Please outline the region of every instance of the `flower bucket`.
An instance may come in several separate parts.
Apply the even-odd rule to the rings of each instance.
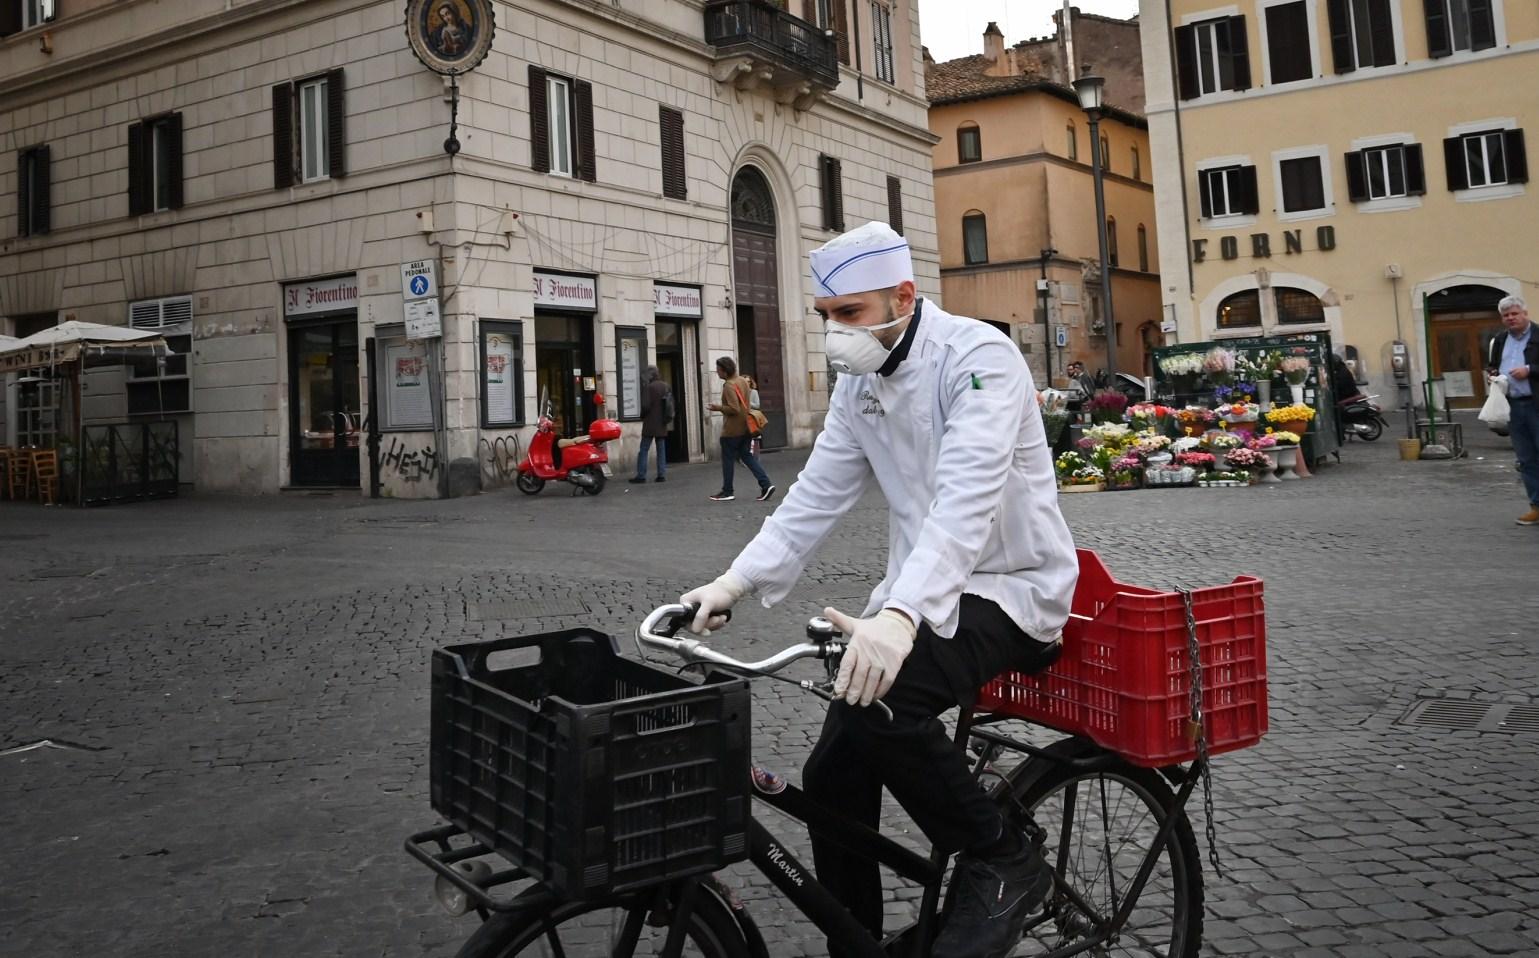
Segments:
[[[1400,459],[1406,461],[1414,461],[1419,460],[1421,451],[1421,440],[1417,438],[1403,438],[1398,440],[1399,454]]]

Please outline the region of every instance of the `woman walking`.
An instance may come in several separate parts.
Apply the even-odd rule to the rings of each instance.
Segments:
[[[776,491],[751,447],[753,437],[748,428],[750,383],[739,375],[735,361],[729,357],[720,357],[715,364],[716,373],[723,382],[721,403],[708,405],[710,410],[720,412],[723,417],[720,443],[721,447],[723,478],[721,490],[709,498],[714,501],[732,501],[735,497],[733,489],[736,461],[741,460],[750,470],[760,485],[759,501],[768,501]]]

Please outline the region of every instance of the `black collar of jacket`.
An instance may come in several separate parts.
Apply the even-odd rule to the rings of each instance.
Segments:
[[[1531,321],[1528,329],[1529,337],[1525,349],[1525,355],[1526,365],[1539,365],[1539,325]],[[1490,351],[1488,358],[1488,368],[1495,368],[1499,367],[1503,350],[1511,332],[1505,328],[1491,340]]]
[[[898,367],[907,356],[917,331],[921,316],[922,299],[916,299],[913,314],[898,345],[893,349],[884,363],[876,372],[880,375],[886,377],[895,372]]]

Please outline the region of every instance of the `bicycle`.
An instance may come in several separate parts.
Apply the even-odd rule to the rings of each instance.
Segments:
[[[575,886],[572,876],[524,848],[525,866],[495,870],[484,861],[494,853],[484,834],[456,847],[465,830],[456,824],[417,833],[406,842],[407,851],[437,872],[439,901],[452,913],[478,912],[484,922],[459,952],[460,958],[509,958],[516,955],[697,955],[701,958],[768,958],[770,951],[745,907],[713,870],[745,857],[842,952],[862,958],[922,958],[943,922],[947,855],[917,853],[817,803],[773,772],[751,769],[752,797],[856,854],[869,857],[923,890],[916,921],[877,942],[757,818],[746,818],[744,847],[733,849],[728,835],[715,859],[703,864],[686,849],[679,868],[656,873],[650,881],[601,883],[591,896]],[[1195,958],[1202,941],[1204,888],[1197,842],[1184,806],[1208,767],[1202,751],[1187,765],[1144,768],[1078,734],[1040,747],[986,727],[1010,719],[1009,715],[961,713],[955,736],[958,747],[971,747],[978,777],[1012,820],[1034,819],[1049,835],[1044,851],[1056,880],[1043,910],[1030,923],[1013,955],[1059,958],[1082,954],[1144,954]],[[830,623],[818,617],[808,622],[807,639],[758,662],[740,661],[694,639],[674,637],[694,613],[689,607],[667,604],[648,614],[635,633],[638,649],[673,654],[688,668],[715,669],[701,686],[733,687],[748,677],[776,677],[827,699],[844,645]],[[806,657],[824,661],[824,681],[788,679],[775,673]],[[509,897],[495,898],[489,890],[519,880],[533,882]],[[641,704],[647,697],[618,679],[616,691]],[[1008,753],[1025,759],[1004,772],[994,764]],[[1264,674],[1261,730],[1227,749],[1253,743],[1264,730]],[[1187,598],[1188,624],[1196,660],[1196,632]],[[729,776],[738,770],[735,757],[722,760]],[[435,809],[441,791],[434,771]],[[668,722],[684,714],[672,705]]]

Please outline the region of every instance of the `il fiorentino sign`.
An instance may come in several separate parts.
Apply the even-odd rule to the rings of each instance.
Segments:
[[[356,309],[358,305],[358,288],[356,274],[328,279],[284,285],[284,316],[291,317],[323,312]]]
[[[593,311],[597,309],[596,279],[591,276],[576,276],[535,271],[533,279],[535,306]]]
[[[699,287],[684,286],[656,283],[654,287],[654,312],[659,315],[690,317],[698,318],[703,315],[701,291]]]

